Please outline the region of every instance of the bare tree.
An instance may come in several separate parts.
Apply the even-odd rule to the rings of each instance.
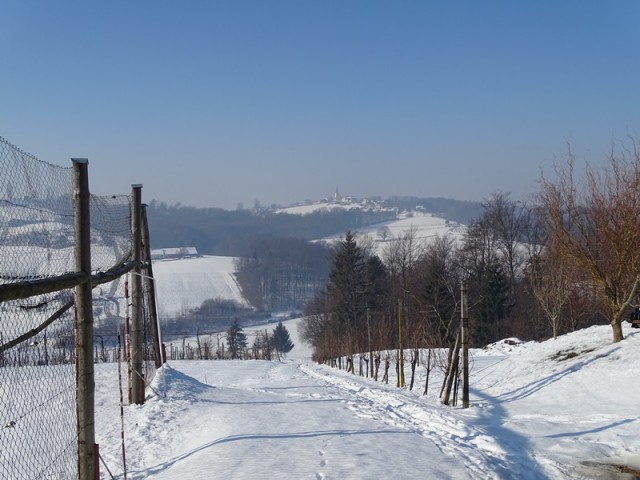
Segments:
[[[409,230],[405,231],[402,235],[394,238],[385,246],[383,253],[383,259],[392,277],[401,289],[406,291],[409,274],[411,269],[422,255],[424,249],[424,245],[420,243],[417,237],[418,232],[416,226],[411,226]]]
[[[556,246],[550,244],[548,249],[543,253],[532,258],[528,269],[531,291],[539,306],[548,320],[552,330],[553,337],[557,339],[563,309],[568,302],[571,292],[571,280],[568,272],[569,268]]]
[[[599,171],[587,164],[584,186],[579,185],[574,176],[575,156],[570,152],[565,166],[556,166],[557,178],[555,182],[543,177],[540,197],[548,215],[548,226],[551,237],[562,253],[572,260],[585,271],[602,298],[613,333],[613,342],[619,342],[624,338],[621,325],[622,319],[637,296],[640,279],[640,157],[634,145],[631,151],[625,150],[621,152],[611,151],[606,169]]]
[[[398,378],[399,386],[404,387],[404,337],[411,337],[410,328],[405,330],[405,326],[411,324],[409,317],[409,298],[411,289],[410,284],[413,270],[423,253],[424,247],[417,239],[417,228],[413,226],[401,236],[396,237],[387,244],[384,250],[383,257],[391,278],[392,296],[397,297],[398,339]]]
[[[380,240],[384,242],[385,241],[391,236],[391,231],[389,227],[385,225],[380,227],[379,227],[376,232],[377,235]]]
[[[416,273],[415,290],[418,301],[418,307],[425,321],[423,332],[423,343],[432,347],[439,347],[446,346],[454,340],[455,333],[453,330],[459,319],[457,311],[459,296],[460,273],[456,260],[457,251],[453,239],[447,236],[436,236],[427,246],[423,256],[417,264]]]
[[[521,242],[527,230],[527,223],[529,219],[528,208],[521,202],[511,200],[509,193],[497,192],[483,203],[485,221],[488,223],[494,236],[496,246],[509,277],[509,301],[511,305],[515,303],[517,277],[526,259],[526,249]]]

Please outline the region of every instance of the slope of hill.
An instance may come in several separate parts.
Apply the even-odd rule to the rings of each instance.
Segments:
[[[369,211],[379,211],[397,212],[396,208],[386,208],[382,206],[380,202],[365,200],[359,200],[348,198],[337,200],[326,200],[276,209],[275,213],[294,215],[300,215],[304,216],[309,214],[321,212],[328,213],[334,211],[354,210]]]
[[[362,199],[350,197],[341,197],[313,202],[309,201],[305,203],[286,207],[278,207],[271,210],[276,212],[303,216],[321,212],[328,213],[337,211],[352,210],[391,212],[414,212],[419,211],[429,213],[453,222],[467,224],[482,214],[483,208],[481,202],[462,201],[444,198],[404,196],[395,196],[385,199],[378,198]]]
[[[240,305],[248,307],[248,303],[243,297],[234,275],[235,269],[233,257],[203,256],[203,257],[158,261],[153,264],[159,314],[161,318],[180,314],[202,305],[205,300],[212,299],[232,300]]]
[[[429,213],[418,211],[416,212],[405,212],[398,214],[397,219],[366,226],[355,230],[358,235],[367,236],[373,241],[376,253],[381,255],[386,245],[395,238],[399,238],[412,229],[415,233],[415,240],[425,244],[437,236],[447,236],[456,241],[460,241],[466,231],[466,226],[441,218]],[[344,238],[343,234],[326,237],[320,240],[331,243],[336,242]]]

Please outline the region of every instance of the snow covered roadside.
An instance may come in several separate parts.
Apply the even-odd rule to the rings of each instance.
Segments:
[[[626,329],[627,340],[612,346],[609,327],[595,327],[557,339],[514,346],[499,345],[488,351],[475,351],[471,378],[471,409],[442,407],[436,399],[440,378],[433,378],[433,394],[422,398],[420,386],[411,392],[299,360],[285,362],[243,361],[176,361],[154,380],[153,389],[167,397],[159,397],[150,389],[147,405],[125,407],[128,478],[262,478],[368,479],[373,478],[502,479],[631,478],[609,472],[602,464],[640,466],[640,423],[637,412],[640,332]],[[117,375],[115,365],[97,365],[97,434],[103,456],[114,474],[122,479]]]
[[[611,344],[611,328],[607,326],[593,327],[541,343],[531,342],[518,346],[501,362],[475,372],[471,381],[473,402],[482,413],[478,419],[492,436],[509,435],[513,438],[526,440],[524,447],[533,451],[536,461],[553,478],[638,478],[631,476],[614,476],[612,472],[620,470],[606,465],[627,466],[640,471],[640,422],[638,404],[640,397],[640,331],[625,325],[624,332],[627,338],[619,344]]]

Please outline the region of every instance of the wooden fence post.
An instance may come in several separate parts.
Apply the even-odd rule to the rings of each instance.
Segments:
[[[452,387],[456,376],[457,368],[459,360],[459,356],[462,332],[459,330],[457,335],[456,340],[454,347],[447,370],[446,377],[446,381],[444,391],[442,398],[442,402],[445,406],[450,404]]]
[[[73,196],[75,216],[75,265],[76,271],[87,275],[88,279],[75,287],[76,301],[77,382],[76,390],[78,437],[78,475],[81,480],[95,480],[95,467],[97,463],[94,446],[95,442],[95,409],[94,402],[95,388],[93,354],[93,322],[91,272],[90,213],[90,197],[88,177],[88,159],[72,158],[74,172],[73,181]]]
[[[398,331],[399,337],[398,370],[398,375],[397,386],[401,388],[405,388],[404,361],[404,339],[403,335],[404,317],[404,312],[402,300],[398,300]]]
[[[142,306],[143,297],[142,282],[141,248],[142,244],[141,237],[142,232],[141,225],[141,193],[142,185],[135,183],[132,187],[132,197],[131,218],[133,258],[135,265],[131,281],[132,286],[131,293],[132,306],[131,325],[131,399],[132,403],[140,405],[144,403],[144,388],[145,390],[143,371],[143,329]]]
[[[163,354],[161,335],[156,305],[156,295],[151,256],[150,241],[147,214],[147,205],[143,203],[141,212],[142,216],[142,230],[143,252],[145,271],[145,281],[149,310],[151,334],[154,340],[153,345],[155,367],[160,368],[165,361]]]
[[[463,408],[469,408],[469,347],[468,345],[469,341],[467,303],[467,292],[466,285],[463,280],[461,283],[461,332],[462,354],[462,362],[463,392],[462,396]]]

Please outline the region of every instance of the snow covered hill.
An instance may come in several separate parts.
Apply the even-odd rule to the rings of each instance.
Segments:
[[[457,240],[467,231],[465,226],[445,219],[431,213],[427,213],[419,207],[412,211],[399,212],[394,209],[383,208],[378,202],[365,200],[356,200],[348,197],[340,200],[327,200],[279,209],[277,213],[303,216],[320,211],[347,210],[382,211],[395,212],[396,219],[366,226],[355,231],[360,235],[368,236],[376,242],[377,247],[381,248],[384,243],[401,236],[410,229],[415,229],[418,240],[427,240],[437,235],[450,235]],[[323,238],[322,241],[331,242],[341,240],[346,232],[342,232],[335,235]]]
[[[208,256],[200,257],[158,261],[153,261],[154,276],[156,280],[156,290],[159,314],[162,320],[168,316],[178,315],[199,306],[207,299],[219,299],[232,300],[244,306],[250,306],[242,295],[234,274],[235,270],[234,257]]]
[[[429,394],[423,397],[425,370],[420,366],[415,390],[397,389],[392,367],[389,385],[297,359],[280,362],[252,361],[174,361],[156,376],[145,405],[125,407],[128,478],[139,479],[230,478],[255,479],[288,478],[345,479],[399,478],[413,479],[631,479],[640,468],[640,420],[638,416],[640,331],[625,326],[626,341],[612,345],[610,327],[594,327],[540,343],[508,344],[503,342],[473,353],[470,409],[444,407],[437,400],[442,373],[432,371]],[[105,463],[119,479],[123,473],[119,432],[116,364],[97,364],[97,437]]]
[[[397,219],[367,226],[354,232],[361,236],[367,236],[373,241],[373,245],[377,254],[381,255],[386,245],[396,238],[400,238],[406,233],[413,229],[415,233],[415,238],[418,242],[427,243],[437,236],[447,236],[456,241],[461,241],[466,231],[466,226],[423,212],[418,211],[414,212],[405,212],[398,215]],[[321,241],[332,243],[344,239],[344,234],[339,234],[321,239]]]
[[[380,211],[388,211],[392,212],[394,210],[384,208],[376,202],[364,200],[359,201],[348,198],[339,200],[324,200],[316,202],[276,209],[276,213],[280,213],[294,215],[307,215],[322,211],[347,210]]]

